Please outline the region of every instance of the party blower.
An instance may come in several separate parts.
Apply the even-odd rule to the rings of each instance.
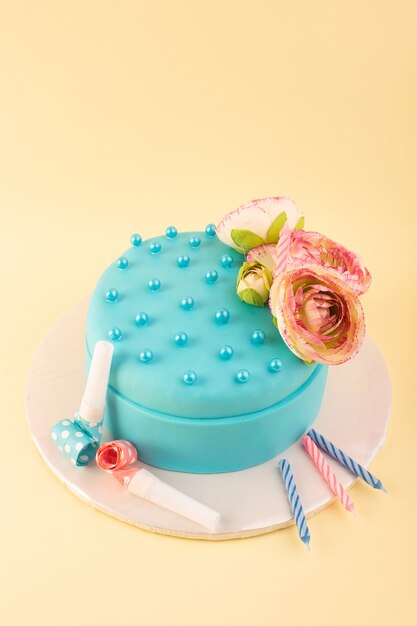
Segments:
[[[112,343],[105,341],[98,341],[95,346],[85,389],[79,409],[74,416],[74,420],[64,419],[59,422],[52,428],[51,437],[60,449],[64,451],[74,465],[79,466],[84,466],[94,459],[97,450],[100,444],[102,433],[102,427],[106,402],[106,395],[114,347]]]
[[[101,445],[97,452],[96,461],[98,466],[111,474],[131,493],[178,514],[214,531],[220,519],[219,513],[179,491],[161,480],[155,475],[139,465],[133,466],[137,459],[137,450],[131,442],[124,440],[117,440]]]

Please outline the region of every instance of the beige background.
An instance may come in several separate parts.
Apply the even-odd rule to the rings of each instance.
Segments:
[[[1,519],[0,615],[6,624],[140,624],[144,626],[270,626],[278,624],[415,624],[416,616],[416,339],[416,188],[417,134],[416,101],[416,3],[412,1],[225,2],[168,1],[2,0],[0,11],[0,295],[2,408],[1,413]],[[394,386],[394,408],[387,444],[372,466],[389,490],[388,497],[357,484],[351,492],[359,514],[353,520],[336,504],[311,520],[312,552],[306,552],[292,529],[253,539],[215,544],[156,536],[125,525],[95,511],[66,491],[48,470],[28,438],[23,409],[24,380],[33,351],[53,321],[91,289],[103,268],[127,247],[130,233],[137,230],[145,237],[160,232],[171,222],[181,229],[203,227],[249,199],[274,194],[289,194],[306,213],[307,227],[319,230],[361,252],[375,280],[364,300],[369,330],[386,356]]]

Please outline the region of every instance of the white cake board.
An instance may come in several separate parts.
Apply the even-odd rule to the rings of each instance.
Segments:
[[[74,306],[53,325],[37,350],[29,371],[25,396],[26,413],[32,438],[45,462],[64,485],[76,495],[101,511],[146,530],[180,537],[217,540],[248,537],[273,531],[293,524],[293,519],[277,465],[278,459],[286,457],[291,464],[306,515],[311,516],[332,502],[334,498],[299,441],[276,458],[259,466],[237,472],[207,475],[172,472],[146,466],[163,480],[221,513],[221,521],[216,531],[210,532],[197,524],[130,494],[111,476],[93,464],[84,468],[74,467],[50,438],[50,429],[59,419],[72,418],[79,405],[85,382],[85,330],[88,298]],[[347,364],[330,368],[323,404],[314,427],[362,464],[368,466],[383,445],[390,413],[391,391],[389,375],[382,357],[373,341],[368,336],[359,355]],[[350,488],[356,478],[336,462],[329,460],[345,488]],[[377,497],[382,493],[369,487],[370,495]]]

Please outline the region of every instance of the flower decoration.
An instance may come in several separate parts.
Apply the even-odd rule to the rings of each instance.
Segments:
[[[365,332],[365,323],[363,310],[358,297],[346,283],[334,273],[330,273],[325,267],[311,265],[288,271],[276,278],[271,288],[269,306],[276,320],[277,327],[284,341],[292,352],[309,364],[315,361],[331,365],[341,364],[354,356],[360,349]]]
[[[278,197],[255,200],[243,205],[222,220],[216,230],[220,240],[247,256],[237,278],[237,294],[246,303],[261,307],[269,300],[269,306],[280,334],[291,351],[308,364],[316,362],[332,365],[343,363],[354,356],[361,347],[365,332],[364,314],[359,298],[370,286],[371,276],[364,264],[361,257],[318,232],[303,231],[304,218],[289,198]]]
[[[284,271],[314,264],[325,268],[331,273],[336,273],[359,296],[367,291],[371,283],[371,276],[360,256],[349,250],[318,232],[312,232],[301,230],[297,230],[290,233],[288,243],[285,250],[281,255],[280,251],[284,246],[281,236],[278,244],[265,244],[252,249],[247,256],[247,263],[260,262],[276,275]],[[280,234],[284,235],[285,226]]]
[[[287,267],[289,258],[292,235],[287,222],[285,223],[281,230],[279,240],[277,244],[265,244],[256,248],[251,250],[248,255],[248,262],[252,263],[256,262],[260,262],[273,272],[274,277],[284,272]]]
[[[245,302],[257,306],[262,306],[268,301],[270,290],[272,283],[272,276],[270,270],[259,262],[255,262],[251,264],[245,262],[240,269],[237,281],[237,295]]]
[[[215,230],[220,240],[242,254],[246,254],[252,249],[266,243],[273,244],[278,242],[281,230],[284,224],[288,223],[290,229],[302,228],[304,224],[304,218],[290,198],[284,197],[270,197],[251,201],[225,216]]]
[[[292,233],[287,268],[295,268],[313,264],[326,268],[331,273],[337,273],[342,280],[358,295],[365,293],[369,288],[371,281],[371,275],[364,265],[361,257],[345,248],[345,247],[317,232],[300,231]]]
[[[250,264],[258,262],[265,266],[272,272],[274,272],[277,260],[277,250],[278,252],[277,244],[263,244],[249,251],[246,258],[247,262]]]

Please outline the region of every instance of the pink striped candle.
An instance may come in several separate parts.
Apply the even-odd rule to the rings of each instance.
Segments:
[[[354,513],[354,505],[350,498],[321,452],[310,436],[305,435],[302,440],[304,447],[332,492],[336,495],[346,510],[350,512]]]

